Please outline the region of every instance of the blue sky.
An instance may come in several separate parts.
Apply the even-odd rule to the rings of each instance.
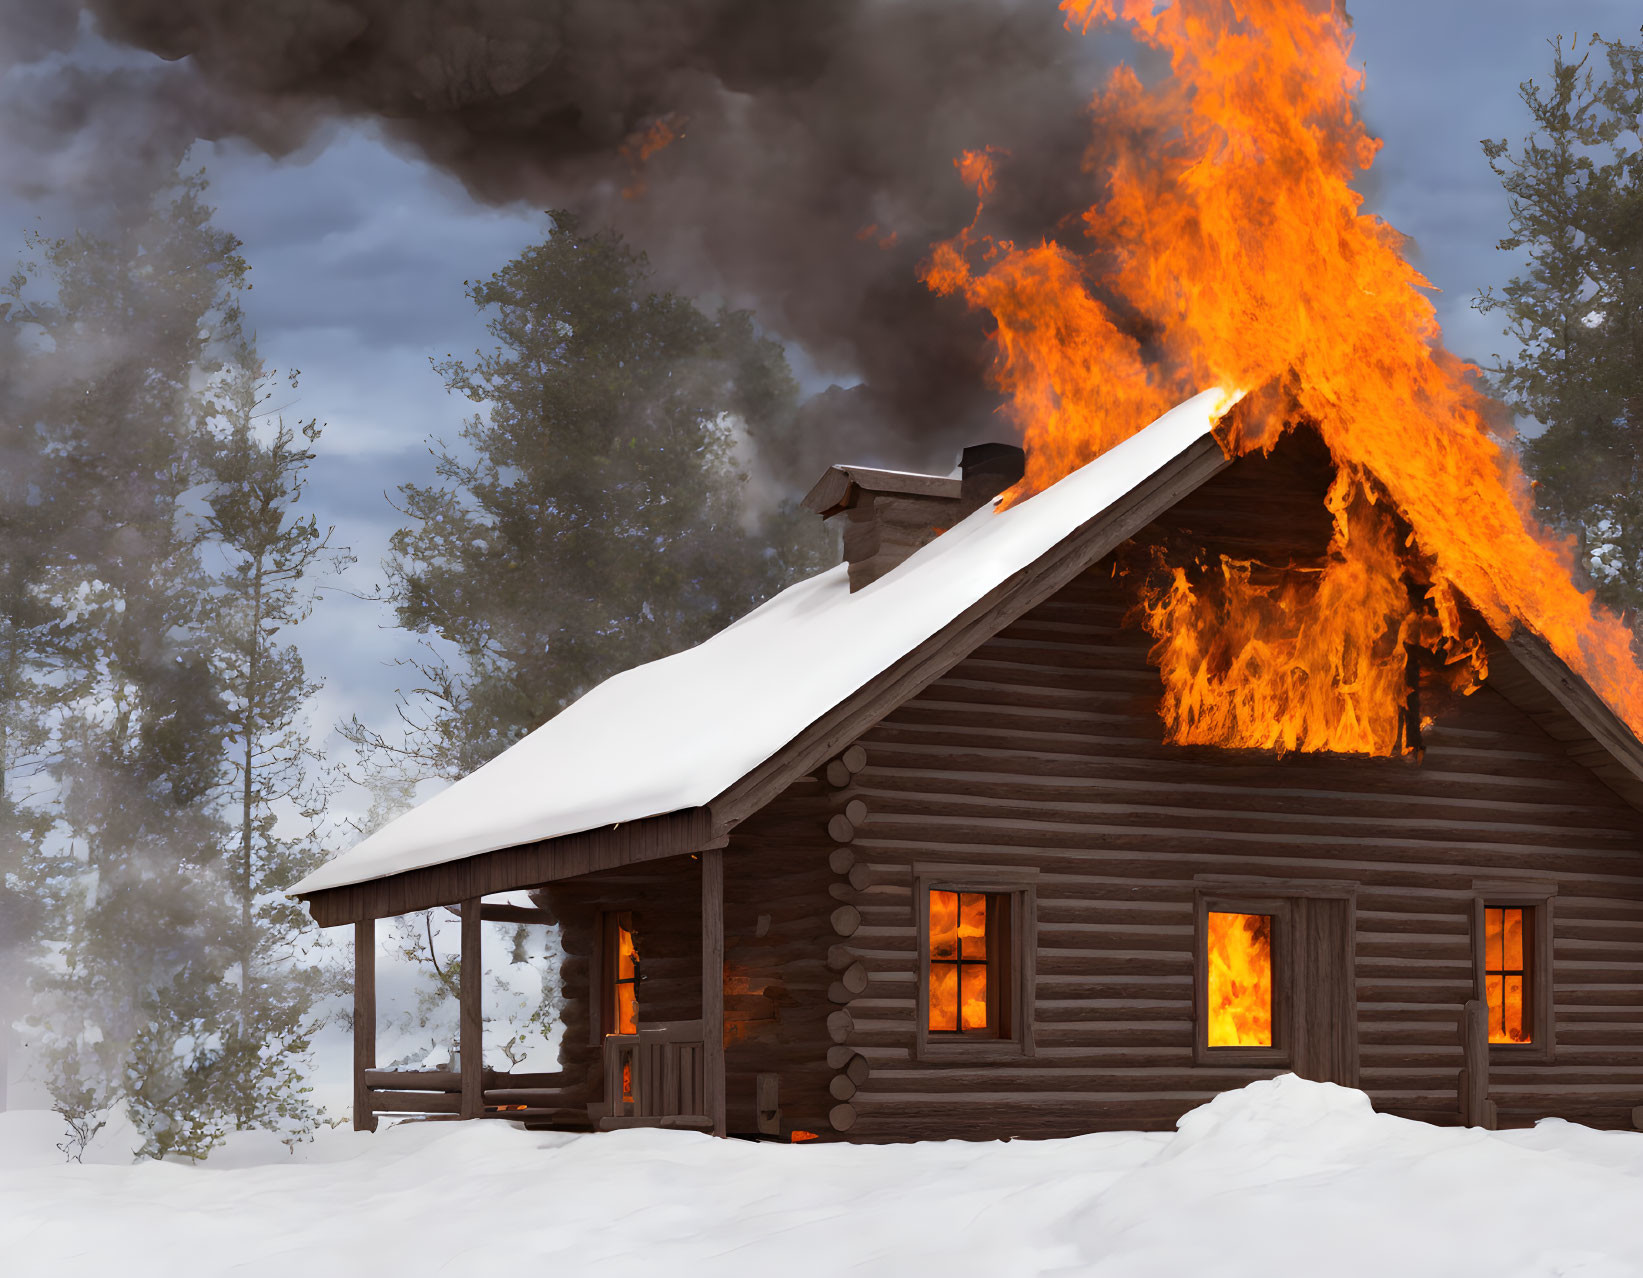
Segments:
[[[474,202],[457,182],[383,143],[367,125],[338,128],[291,160],[279,163],[238,144],[200,144],[192,154],[211,174],[220,223],[243,239],[254,285],[247,307],[267,359],[282,368],[301,368],[302,385],[287,411],[327,423],[310,491],[315,508],[360,559],[341,586],[364,595],[381,579],[379,562],[397,518],[386,497],[400,483],[429,477],[428,437],[453,436],[472,406],[447,394],[428,357],[471,353],[486,340],[482,323],[463,294],[463,281],[490,273],[543,233],[544,219],[530,207],[489,207]],[[1480,360],[1503,348],[1496,320],[1471,309],[1476,292],[1509,279],[1515,263],[1493,247],[1505,230],[1505,202],[1478,144],[1485,136],[1521,137],[1528,124],[1516,94],[1521,80],[1545,74],[1555,33],[1637,36],[1637,0],[1368,0],[1355,6],[1358,58],[1367,70],[1364,114],[1386,145],[1365,187],[1372,208],[1413,238],[1412,257],[1441,290],[1436,299],[1451,349]],[[312,672],[328,682],[315,716],[322,731],[352,713],[380,728],[391,727],[394,693],[406,674],[392,662],[411,650],[382,605],[333,590],[301,633]],[[17,241],[37,210],[15,195],[0,205],[0,227]],[[951,458],[930,457],[927,464],[945,469]],[[344,798],[339,811],[357,806],[358,795]]]

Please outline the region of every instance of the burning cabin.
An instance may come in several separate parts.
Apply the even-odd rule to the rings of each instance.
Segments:
[[[1216,394],[1199,396],[1043,491],[1011,506],[999,498],[1022,474],[1019,450],[982,445],[951,478],[835,466],[806,500],[821,516],[844,519],[845,564],[793,587],[701,646],[613,677],[498,758],[344,853],[294,888],[322,925],[356,928],[355,1124],[389,1113],[502,1118],[573,1130],[653,1124],[778,1139],[988,1138],[1163,1127],[1216,1093],[1282,1071],[1363,1088],[1380,1110],[1439,1123],[1521,1124],[1549,1114],[1612,1129],[1643,1119],[1643,747],[1621,718],[1530,629],[1492,634],[1459,599],[1428,588],[1409,530],[1362,476],[1353,491],[1316,435],[1291,430],[1271,453],[1230,458],[1216,438]],[[460,1069],[444,1072],[380,1071],[374,1058],[374,921],[437,906],[460,912],[463,953]],[[566,1025],[558,1073],[512,1077],[483,1068],[479,945],[482,920],[561,927]],[[1338,548],[1351,519],[1356,543],[1397,557],[1380,577],[1347,571]],[[1309,650],[1308,620],[1351,612],[1374,624]],[[525,889],[532,906],[486,901]]]

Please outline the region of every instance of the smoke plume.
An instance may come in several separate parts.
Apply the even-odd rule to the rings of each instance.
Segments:
[[[982,327],[960,302],[931,296],[915,273],[931,244],[968,222],[974,203],[952,164],[961,151],[992,146],[1009,179],[989,209],[989,227],[1024,239],[1057,234],[1062,211],[1084,207],[1085,96],[1098,77],[1088,42],[1067,35],[1055,5],[1014,0],[255,0],[9,0],[0,7],[0,37],[12,62],[35,63],[37,90],[10,107],[36,151],[85,157],[75,170],[107,182],[140,165],[175,161],[194,139],[244,138],[278,157],[296,151],[334,120],[363,119],[458,177],[479,200],[573,206],[597,224],[614,225],[648,253],[666,285],[752,307],[767,327],[801,346],[820,369],[849,385],[810,402],[804,436],[820,453],[785,459],[796,483],[822,454],[851,453],[898,464],[935,464],[949,447],[999,433],[983,383]],[[88,36],[167,61],[118,59],[102,70],[61,53]]]

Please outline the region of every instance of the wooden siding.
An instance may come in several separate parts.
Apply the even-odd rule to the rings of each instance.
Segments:
[[[831,896],[859,914],[859,928],[839,943],[867,970],[866,989],[846,1002],[843,1041],[872,1067],[847,1100],[850,1140],[1061,1134],[1108,1128],[1163,1127],[1216,1092],[1277,1071],[1193,1063],[1194,876],[1227,874],[1356,882],[1354,953],[1361,1084],[1379,1109],[1441,1123],[1455,1121],[1462,1052],[1456,1017],[1475,990],[1471,926],[1474,880],[1508,877],[1555,881],[1555,1060],[1493,1067],[1491,1088],[1504,1124],[1552,1113],[1601,1126],[1630,1126],[1632,1107],[1643,1103],[1643,863],[1639,816],[1524,713],[1489,686],[1452,706],[1426,734],[1423,760],[1291,755],[1166,746],[1156,708],[1160,687],[1144,634],[1125,620],[1134,596],[1108,560],[1017,621],[861,737],[868,763],[847,790],[868,812],[849,845],[854,868]],[[1002,1065],[917,1061],[913,1049],[918,965],[912,867],[922,861],[1038,869],[1036,1055]],[[1319,553],[1329,528],[1320,500],[1328,476],[1303,446],[1270,460],[1246,459],[1203,487],[1142,538],[1199,539],[1236,554]]]
[[[642,1024],[694,1020],[701,1018],[701,956],[700,861],[694,856],[679,856],[552,883],[536,890],[536,899],[559,920],[564,955],[561,970],[564,1032],[560,1052],[560,1067],[566,1076],[559,1104],[570,1107],[603,1101],[602,1006],[603,925],[608,915],[629,912],[642,976],[636,1002]]]
[[[1490,1091],[1507,1125],[1551,1113],[1600,1126],[1626,1127],[1643,1099],[1643,821],[1586,763],[1588,738],[1498,643],[1491,652],[1496,684],[1448,705],[1425,680],[1422,703],[1439,712],[1421,760],[1269,754],[1164,744],[1146,636],[1130,621],[1134,586],[1114,569],[1123,547],[1023,615],[850,741],[829,738],[834,755],[734,828],[724,855],[727,1129],[749,1135],[760,1128],[755,1098],[775,1083],[780,1137],[800,1129],[852,1140],[1059,1135],[1112,1128],[1162,1128],[1215,1094],[1277,1070],[1194,1061],[1194,899],[1202,875],[1354,884],[1352,952],[1360,1084],[1382,1110],[1441,1123],[1457,1121],[1461,1007],[1476,995],[1472,927],[1476,881],[1509,878],[1556,884],[1553,956],[1556,1050],[1550,1062],[1495,1061]],[[933,863],[1037,870],[1033,1054],[1004,1061],[920,1060],[914,1044],[918,977],[913,867]],[[598,909],[633,909],[646,976],[639,1003],[643,1020],[697,1015],[699,942],[697,862],[681,858],[565,881],[541,891],[565,927],[566,1057],[597,1088],[588,991]],[[1302,436],[1271,458],[1244,458],[1183,499],[1138,537],[1274,559],[1320,554],[1328,537],[1327,456]]]

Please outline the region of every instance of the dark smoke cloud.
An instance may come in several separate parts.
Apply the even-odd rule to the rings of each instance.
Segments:
[[[817,455],[783,459],[794,483],[826,453],[870,453],[895,464],[935,464],[952,446],[1001,433],[982,383],[982,322],[918,284],[915,268],[932,243],[967,223],[974,205],[951,165],[959,151],[989,145],[1006,151],[1004,188],[988,225],[1023,238],[1064,231],[1056,219],[1090,202],[1080,161],[1088,136],[1083,106],[1098,77],[1089,42],[1067,33],[1049,0],[116,0],[10,0],[0,8],[0,39],[22,60],[66,47],[87,22],[104,39],[174,64],[56,71],[23,112],[34,143],[99,135],[128,167],[203,138],[242,137],[278,156],[308,144],[329,119],[366,118],[456,176],[481,200],[568,204],[646,248],[667,283],[753,307],[766,325],[802,345],[819,366],[863,383],[813,400],[806,412]],[[684,135],[641,161],[642,141],[660,126]]]

